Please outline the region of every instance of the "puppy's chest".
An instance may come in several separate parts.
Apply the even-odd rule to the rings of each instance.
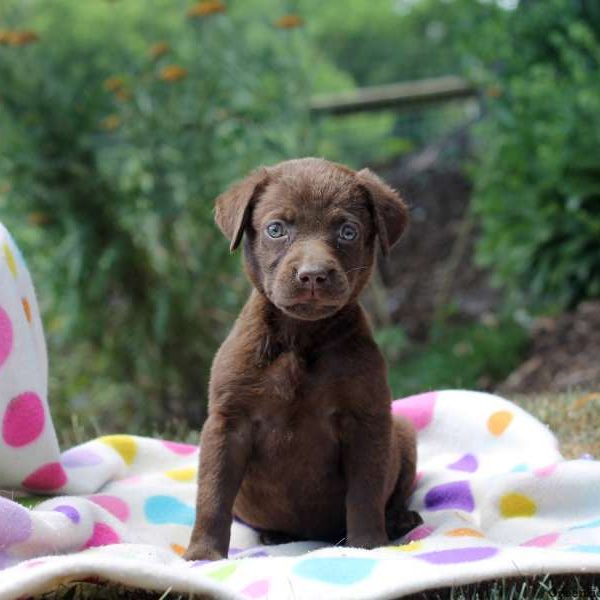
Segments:
[[[336,385],[327,376],[327,364],[325,360],[309,361],[290,351],[282,355],[261,373],[263,397],[257,398],[252,410],[253,431],[256,449],[271,455],[278,452],[286,452],[293,448],[318,447],[322,450],[328,446],[336,446],[339,442],[342,412],[336,392]]]

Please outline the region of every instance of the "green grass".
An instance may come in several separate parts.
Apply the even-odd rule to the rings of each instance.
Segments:
[[[581,391],[559,394],[547,394],[527,396],[518,396],[510,399],[545,423],[558,438],[562,454],[567,458],[578,458],[585,454],[590,454],[596,458],[600,458],[600,389],[596,392]]]
[[[403,600],[549,600],[582,599],[600,600],[600,578],[592,575],[582,576],[557,575],[537,578],[526,578],[522,580],[497,580],[453,588],[446,588],[405,596]],[[61,585],[57,590],[35,597],[35,600],[207,600],[210,596],[179,593],[169,589],[161,593],[136,589],[108,582],[95,581],[93,582],[74,582]]]

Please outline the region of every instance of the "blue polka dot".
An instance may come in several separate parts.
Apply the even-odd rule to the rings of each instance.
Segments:
[[[377,562],[376,560],[351,557],[341,557],[337,558],[312,558],[303,560],[295,565],[293,569],[295,574],[306,579],[312,579],[331,584],[342,585],[352,585],[368,577],[371,573]]]
[[[145,516],[148,521],[154,524],[166,524],[193,525],[195,518],[195,509],[185,504],[175,497],[158,495],[150,497],[146,501],[144,507]]]
[[[523,463],[515,466],[511,471],[514,472],[525,472],[529,471],[529,468],[527,464]]]
[[[595,519],[595,520],[575,526],[571,527],[570,530],[584,529],[589,528],[595,528],[600,527],[600,519]]]
[[[582,552],[587,553],[600,554],[600,545],[579,545],[568,548],[568,550],[575,552]]]

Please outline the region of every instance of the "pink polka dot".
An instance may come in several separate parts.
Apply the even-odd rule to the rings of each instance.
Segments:
[[[192,454],[198,450],[198,447],[194,445],[175,442],[166,441],[162,441],[163,445],[172,452],[179,455],[188,455]]]
[[[134,485],[139,483],[142,481],[142,477],[139,475],[133,475],[119,480],[119,483],[129,485]]]
[[[430,392],[409,397],[401,400],[397,400],[392,403],[392,414],[403,416],[409,420],[417,431],[424,429],[431,421],[433,417],[435,403],[438,392]]]
[[[434,529],[433,527],[426,525],[421,525],[409,532],[405,538],[409,541],[416,541],[424,539],[430,536]]]
[[[91,501],[105,509],[121,521],[126,521],[130,515],[129,505],[121,499],[115,496],[105,495],[94,495],[89,497]]]
[[[554,472],[558,465],[557,463],[553,463],[544,467],[534,469],[534,474],[538,477],[545,477],[550,476]]]
[[[266,596],[269,591],[270,586],[270,582],[267,580],[260,580],[253,582],[244,588],[241,593],[246,596],[250,598],[260,598]]]
[[[0,368],[8,357],[13,347],[13,330],[11,322],[6,312],[0,307]]]
[[[45,560],[39,559],[36,559],[25,562],[23,565],[25,568],[32,568],[34,567],[43,565],[47,563],[47,561]]]
[[[120,537],[111,527],[104,523],[95,522],[92,535],[83,546],[83,549],[94,547],[120,543]]]
[[[547,547],[552,545],[556,542],[559,537],[559,533],[550,533],[529,540],[521,544],[521,546],[534,547]]]
[[[424,475],[422,471],[416,473],[415,478],[411,487],[411,493],[415,493],[413,492],[418,488],[420,484],[423,479]]]
[[[48,463],[39,468],[27,477],[22,483],[23,486],[31,490],[38,491],[48,491],[55,490],[65,485],[67,481],[67,476],[61,464],[57,462]]]
[[[38,395],[32,392],[26,392],[10,400],[3,419],[2,434],[4,440],[6,444],[12,447],[21,447],[31,443],[37,439],[41,434],[44,428],[45,420],[44,408],[41,400]]]

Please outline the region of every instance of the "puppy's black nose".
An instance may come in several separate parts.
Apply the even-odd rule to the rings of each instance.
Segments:
[[[298,269],[297,276],[297,280],[305,286],[312,288],[317,288],[322,286],[327,282],[329,275],[327,270],[321,267],[315,266],[303,266]]]

